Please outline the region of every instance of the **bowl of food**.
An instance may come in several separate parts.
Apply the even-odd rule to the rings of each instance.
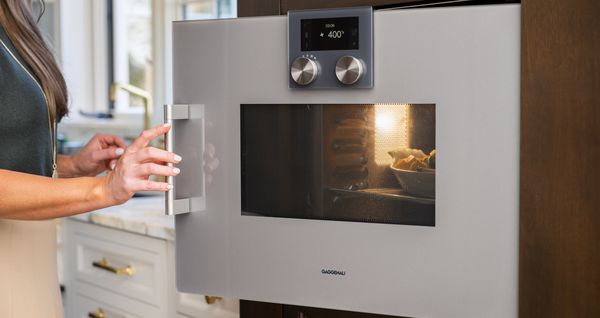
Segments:
[[[420,150],[412,149],[403,149],[389,152],[394,159],[390,167],[395,177],[405,192],[412,195],[432,198],[435,197],[435,163],[436,153],[434,149],[428,156]]]

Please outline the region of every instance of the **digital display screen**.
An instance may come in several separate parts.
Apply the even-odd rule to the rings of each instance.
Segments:
[[[358,17],[339,17],[339,18],[305,19],[301,19],[301,50],[304,51],[343,50],[357,50],[359,47],[359,21]]]

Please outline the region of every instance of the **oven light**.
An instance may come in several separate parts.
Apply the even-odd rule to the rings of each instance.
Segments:
[[[387,152],[400,148],[408,148],[408,111],[409,105],[405,104],[382,104],[380,105],[375,105],[375,163],[379,165],[388,165],[392,163],[393,159]]]
[[[393,116],[390,112],[379,112],[376,116],[376,129],[379,130],[390,130],[392,129],[394,125]]]

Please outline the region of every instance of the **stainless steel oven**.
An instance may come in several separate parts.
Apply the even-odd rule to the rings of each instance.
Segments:
[[[517,312],[517,268],[519,111],[519,5],[494,5],[486,6],[373,11],[370,7],[289,12],[288,17],[265,17],[210,21],[176,22],[173,27],[174,104],[165,106],[165,120],[173,123],[174,129],[167,137],[168,148],[183,156],[180,175],[172,179],[175,189],[167,194],[166,212],[176,215],[177,279],[180,291],[282,303],[418,317],[514,317]]]

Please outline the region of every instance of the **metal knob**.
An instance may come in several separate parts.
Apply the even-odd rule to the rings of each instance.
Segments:
[[[363,62],[359,59],[355,57],[351,56],[344,56],[337,60],[336,67],[336,76],[340,82],[346,85],[351,85],[357,82],[364,75],[365,71],[365,67]]]
[[[292,62],[291,67],[291,75],[293,80],[299,85],[307,85],[313,82],[317,77],[319,73],[319,64],[315,61],[305,57],[298,57]]]

